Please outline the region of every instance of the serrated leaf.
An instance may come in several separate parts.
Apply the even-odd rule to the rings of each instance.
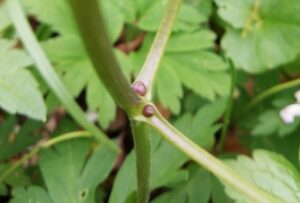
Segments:
[[[24,68],[32,64],[31,60],[23,51],[13,48],[15,43],[12,41],[2,39],[0,42],[0,104],[1,108],[8,112],[13,114],[18,113],[23,114],[29,117],[40,120],[45,120],[46,114],[46,110],[41,93],[38,89],[38,85],[37,83],[29,71]]]
[[[211,185],[212,183],[211,192],[211,198],[213,203],[233,203],[234,201],[227,196],[229,195],[226,195],[224,186],[220,182],[216,177],[212,177],[212,180]]]
[[[164,193],[157,198],[154,199],[153,203],[176,202],[180,203],[184,203],[188,201],[188,203],[206,203],[209,201],[211,189],[211,181],[212,177],[211,174],[203,169],[199,168],[199,166],[195,165],[190,165],[189,168],[189,177],[187,181],[176,186],[173,186],[176,188],[172,190],[165,193]]]
[[[94,152],[87,162],[86,157],[91,143],[87,140],[78,139],[70,141],[60,144],[55,147],[55,151],[51,150],[46,150],[42,152],[40,164],[43,175],[50,195],[55,203],[67,203],[74,202],[93,203],[95,199],[95,195],[96,187],[105,179],[112,168],[116,158],[116,153],[112,152],[105,147],[101,145],[94,149]]]
[[[300,34],[300,20],[299,16],[295,14],[300,12],[300,2],[297,0],[291,0],[288,4],[283,0],[266,0],[262,1],[258,0],[253,1],[253,0],[238,1],[230,0],[215,0],[219,7],[219,15],[232,26],[227,28],[227,32],[222,40],[222,45],[230,58],[232,58],[237,67],[241,68],[248,72],[257,73],[265,71],[269,69],[273,69],[296,58],[300,51],[300,44],[298,38]]]
[[[180,9],[173,28],[174,31],[192,31],[197,29],[201,23],[205,22],[206,19],[204,15],[203,15],[193,7],[187,4],[183,3]],[[138,24],[137,24],[140,29],[149,31],[153,32],[157,30],[159,26],[166,4],[166,1],[156,1],[156,3],[152,3],[152,4],[147,10],[138,20]]]
[[[208,30],[197,30],[199,31],[177,33],[173,34],[168,43],[166,49],[167,52],[190,51],[197,51],[195,50],[210,48],[214,46],[215,34],[212,32]]]
[[[300,165],[299,164],[298,155],[298,151],[300,144],[299,133],[298,135],[297,131],[291,135],[284,137],[273,137],[275,136],[269,137],[252,137],[251,135],[251,146],[248,147],[252,150],[260,149],[264,149],[278,153],[279,153],[289,160],[292,163],[296,166]]]
[[[53,0],[51,4],[46,0],[25,0],[24,3],[27,8],[29,13],[37,16],[37,18],[43,22],[52,26],[52,29],[59,32],[63,36],[75,35],[77,36],[79,35],[70,7],[68,0]],[[119,8],[110,1],[101,1],[102,9],[107,26],[109,36],[112,42],[115,42],[119,35],[122,29],[124,21],[123,17],[120,13]],[[108,26],[112,24],[115,26]]]
[[[66,0],[57,2],[53,2],[49,5],[47,1],[27,0],[26,4],[29,9],[29,12],[34,14],[44,23],[51,25],[54,30],[60,33],[60,37],[46,41],[43,45],[50,59],[55,65],[55,67],[62,76],[63,81],[73,96],[76,97],[86,88],[88,93],[86,96],[89,111],[95,111],[99,114],[98,119],[103,127],[107,128],[110,122],[114,119],[116,112],[115,104],[107,92],[107,91],[102,88],[100,89],[104,91],[96,91],[95,88],[103,87],[95,76],[96,75],[89,58],[86,53],[75,25],[73,21],[73,17],[68,4]],[[105,17],[109,35],[113,42],[118,38],[122,30],[124,21],[123,17],[115,3],[111,1],[103,1],[102,6],[103,12]],[[126,57],[118,55],[118,59],[122,62],[121,64],[128,67],[124,61],[126,61]],[[64,10],[64,15],[54,16],[52,15],[59,15],[56,13],[60,13]],[[47,7],[47,12],[42,11]],[[115,26],[110,26],[112,24]]]
[[[86,99],[89,111],[94,111],[98,112],[98,119],[104,128],[108,127],[109,123],[115,118],[116,112],[116,105],[107,91],[102,84],[93,68],[89,58],[86,53],[78,37],[76,36],[70,36],[66,37],[62,37],[45,42],[43,45],[48,55],[52,61],[56,63],[57,70],[61,73],[63,82],[74,97],[76,97],[86,88],[87,92]],[[116,51],[117,58],[120,62],[123,71],[129,80],[130,66],[127,56],[117,51]],[[56,52],[58,48],[61,52]]]
[[[154,90],[154,94],[159,100],[163,104],[174,113],[178,113],[180,110],[179,102],[182,96],[181,89],[179,88],[179,84],[183,85],[193,90],[197,94],[205,98],[212,100],[216,99],[217,96],[224,96],[228,94],[230,78],[227,72],[227,64],[216,54],[208,50],[214,46],[214,41],[215,35],[209,31],[203,29],[192,32],[177,33],[177,34],[171,36],[170,43],[167,47],[166,52],[162,59],[159,69]],[[137,52],[130,55],[131,60],[136,73],[142,65],[153,38],[153,36],[149,36],[145,41],[142,48]],[[183,42],[186,40],[192,40],[189,42]],[[170,88],[171,84],[175,87]]]
[[[87,85],[87,93],[86,98],[88,106],[89,106],[89,110],[94,111],[98,111],[98,118],[101,124],[105,127],[109,125],[110,121],[111,121],[115,118],[116,114],[116,105],[110,95],[107,91],[103,85],[99,80],[96,74],[90,79],[90,80]]]
[[[208,18],[211,14],[213,10],[213,4],[212,0],[187,0],[184,2],[186,2],[194,7],[198,10]]]
[[[245,156],[238,156],[237,160],[233,161],[228,161],[228,164],[232,167],[239,173],[262,189],[285,202],[294,203],[298,203],[300,200],[300,175],[296,168],[288,161],[281,155],[264,150],[256,150],[253,154],[253,159]],[[244,196],[236,192],[230,188],[227,188],[227,193],[234,199],[238,202],[243,203],[252,203],[252,201],[248,199]]]

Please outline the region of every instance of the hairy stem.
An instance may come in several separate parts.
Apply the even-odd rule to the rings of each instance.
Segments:
[[[2,182],[19,167],[25,162],[30,159],[35,155],[38,153],[41,148],[48,148],[56,144],[69,140],[77,138],[88,138],[92,137],[91,133],[86,131],[77,131],[75,132],[67,133],[56,137],[49,140],[35,147],[28,153],[22,156],[22,158],[17,161],[2,174],[1,173],[0,179],[0,183]]]
[[[257,96],[246,106],[245,111],[246,112],[247,112],[251,109],[257,105],[261,102],[273,95],[284,90],[288,89],[293,87],[300,86],[300,78],[287,82],[274,86],[264,91]]]
[[[229,167],[221,161],[212,155],[202,148],[198,146],[175,128],[166,120],[162,117],[158,111],[156,110],[155,114],[152,118],[138,117],[135,119],[146,122],[153,128],[159,132],[162,136],[165,139],[197,163],[205,168],[218,177],[221,181],[235,189],[237,191],[253,200],[253,202],[262,203],[280,203],[282,202],[269,194],[260,189],[235,172]]]
[[[151,156],[150,158],[151,150],[149,134],[149,128],[147,124],[146,123],[137,121],[131,120],[131,124],[134,138],[136,156],[137,176],[137,202],[140,203],[147,203],[149,199],[149,195],[150,189],[149,185],[150,167],[150,163]]]
[[[233,103],[234,91],[236,80],[236,71],[233,63],[232,60],[228,59],[230,65],[231,79],[230,92],[229,92],[227,104],[225,113],[224,120],[222,128],[220,140],[216,148],[218,152],[222,151],[223,149],[225,140],[229,125],[232,112]]]
[[[110,146],[110,148],[116,151],[119,151],[119,149],[113,142],[109,140],[103,132],[91,123],[88,120],[78,104],[74,100],[54,70],[54,69],[40,46],[38,41],[35,36],[30,26],[22,9],[18,0],[8,0],[8,8],[11,18],[24,45],[27,50],[36,63],[36,67],[42,77],[46,82],[76,122],[89,131],[99,140],[106,144]]]
[[[170,36],[174,22],[181,4],[183,0],[168,0],[160,26],[157,32],[153,43],[143,66],[139,74],[136,79],[136,81],[140,81],[144,83],[148,91],[147,90],[147,95],[146,97],[150,99],[152,90],[153,82],[155,78],[156,74],[166,46]]]
[[[140,103],[139,97],[133,92],[128,82],[122,72],[113,53],[112,46],[106,32],[105,25],[103,18],[101,9],[99,9],[98,0],[71,0],[70,3],[76,20],[84,43],[88,53],[93,63],[94,67],[100,78],[116,102],[124,109],[128,112],[134,111],[134,107]]]

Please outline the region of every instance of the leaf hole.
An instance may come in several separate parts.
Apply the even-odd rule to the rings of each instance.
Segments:
[[[86,198],[88,193],[88,189],[85,189],[81,191],[80,194],[80,198],[84,199],[85,198]]]

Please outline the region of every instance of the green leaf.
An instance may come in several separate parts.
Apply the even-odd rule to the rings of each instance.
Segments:
[[[210,100],[215,100],[217,96],[224,96],[228,94],[230,78],[227,72],[227,64],[217,55],[209,50],[214,46],[214,42],[215,35],[210,31],[203,29],[192,32],[182,32],[174,34],[170,37],[170,42],[166,48],[166,52],[162,59],[155,83],[154,90],[154,96],[166,107],[170,109],[173,113],[178,114],[181,108],[180,101],[183,95],[182,90],[183,85],[189,88],[199,95]],[[131,54],[130,57],[136,73],[142,65],[153,38],[150,34],[145,40],[142,48],[137,52]]]
[[[108,127],[109,123],[115,118],[116,112],[116,106],[110,95],[104,87],[94,70],[91,63],[89,58],[83,48],[82,44],[77,36],[70,36],[66,37],[62,37],[55,39],[49,41],[43,44],[47,54],[50,58],[56,65],[57,70],[61,73],[63,82],[74,97],[76,97],[86,88],[87,93],[86,95],[86,99],[88,106],[88,111],[94,111],[98,112],[98,119],[104,128]],[[126,56],[117,51],[117,58],[122,62],[121,66],[128,77],[129,78],[130,65]],[[56,52],[58,48],[61,52]],[[75,81],[74,78],[78,78]]]
[[[192,31],[197,29],[201,23],[205,22],[206,19],[204,15],[199,12],[198,10],[191,6],[187,4],[183,3],[180,9],[173,28],[174,31]],[[153,32],[157,30],[159,26],[160,21],[162,17],[163,13],[166,3],[165,1],[156,1],[156,3],[152,3],[152,6],[149,6],[149,7],[145,13],[138,19],[138,23],[137,25],[140,29]]]
[[[85,51],[76,27],[73,21],[73,17],[69,6],[67,0],[60,1],[56,0],[50,4],[44,0],[27,0],[25,5],[27,5],[29,13],[33,14],[44,23],[51,25],[54,31],[61,33],[59,37],[46,41],[43,45],[50,60],[54,63],[57,70],[62,76],[63,81],[73,96],[77,97],[86,87],[88,92],[87,97],[88,110],[93,111],[97,111],[99,115],[98,119],[103,127],[107,128],[110,122],[114,119],[116,112],[116,108],[114,103],[110,96],[104,88],[100,89],[104,91],[96,91],[95,88],[102,87],[95,73],[89,58]],[[118,8],[112,1],[103,1],[103,6],[102,6],[107,24],[109,36],[114,43],[119,36],[122,30],[124,21],[123,17]],[[118,54],[118,58],[122,63],[127,58]],[[63,12],[65,15],[58,14]],[[47,12],[43,12],[46,8]],[[77,77],[77,81],[73,79]]]
[[[4,4],[0,6],[0,35],[1,37],[1,32],[3,31],[11,25],[11,21],[8,15],[7,10],[5,4]]]
[[[244,140],[245,138],[249,138],[252,140],[245,140],[243,143],[247,143],[245,142],[248,141],[248,144],[250,144],[249,148],[252,150],[260,149],[264,149],[278,153],[279,153],[289,160],[292,163],[296,166],[300,165],[299,164],[298,155],[298,151],[300,144],[299,133],[298,135],[297,131],[292,134],[288,136],[284,137],[268,136],[270,137],[262,137],[244,136]]]
[[[198,10],[208,18],[211,14],[213,10],[213,4],[212,0],[187,0],[184,2],[186,2],[194,7]]]
[[[46,115],[46,111],[42,96],[38,88],[38,84],[32,76],[28,69],[24,68],[32,64],[31,59],[22,51],[14,48],[15,42],[2,39],[0,42],[0,107],[6,111],[13,114],[18,113],[23,114],[29,117],[40,120],[45,120]]]
[[[28,12],[35,15],[38,19],[47,24],[51,25],[53,30],[58,31],[62,36],[79,35],[70,7],[68,0],[54,0],[50,5],[47,0],[25,0],[24,4],[28,8]],[[104,16],[106,20],[107,27],[110,39],[115,42],[119,35],[122,30],[124,20],[117,6],[110,1],[102,1],[102,8],[104,12]],[[115,26],[108,26],[112,24]]]
[[[4,160],[16,155],[31,145],[37,142],[40,138],[38,130],[42,125],[40,122],[33,121],[29,120],[25,122],[22,126],[18,126],[16,122],[16,118],[14,117],[8,117],[0,126],[0,160]]]
[[[276,68],[281,65],[291,61],[299,54],[300,49],[300,44],[298,38],[300,34],[300,19],[299,15],[294,15],[300,12],[300,2],[297,0],[291,0],[288,4],[283,0],[263,0],[265,1],[253,0],[238,1],[230,0],[215,0],[219,7],[219,14],[229,25],[226,30],[226,34],[222,40],[222,45],[230,58],[232,58],[237,67],[241,68],[248,72],[257,73]]]
[[[28,186],[30,184],[30,180],[29,178],[24,172],[21,168],[18,168],[3,179],[3,182],[0,183],[0,196],[3,195],[7,195],[7,191],[9,191],[8,186],[12,188]],[[0,174],[3,174],[7,169],[11,167],[12,164],[6,164],[2,163],[1,165],[0,163]]]
[[[190,169],[191,171],[191,178],[190,176],[189,181],[187,184],[187,194],[189,202],[190,203],[206,203],[208,202],[210,197],[211,183],[211,174],[206,171],[202,169],[199,169],[199,166],[195,165]]]
[[[280,199],[284,202],[294,203],[298,203],[300,200],[300,175],[296,168],[288,161],[282,156],[278,154],[263,150],[256,150],[253,154],[253,159],[245,156],[238,156],[237,160],[228,161],[228,164],[232,167],[239,173],[262,189]],[[227,188],[227,193],[234,199],[238,202],[244,203],[249,202],[249,203],[253,202],[230,188]]]
[[[112,168],[116,158],[116,153],[112,152],[102,145],[96,147],[92,155],[86,160],[89,150],[91,141],[79,139],[70,141],[57,145],[54,150],[44,150],[41,155],[40,166],[50,195],[55,203],[65,203],[76,202],[93,203],[95,199],[95,192],[98,185],[105,180]]]
[[[175,185],[175,189],[172,190],[165,193],[164,193],[157,198],[154,199],[153,203],[176,202],[181,203],[185,203],[188,199],[188,203],[206,203],[209,201],[212,188],[211,187],[212,182],[212,178],[211,174],[207,171],[201,168],[200,169],[198,165],[191,164],[190,166],[189,164],[189,176],[188,180],[184,183],[179,184]]]
[[[6,186],[2,183],[0,183],[0,196],[4,196],[7,195],[7,190]]]
[[[166,193],[165,193],[152,201],[151,203],[164,203],[168,202],[177,203],[184,203],[185,201],[185,193],[179,189],[178,190],[174,190],[170,192]]]
[[[252,133],[253,135],[258,136],[265,136],[277,134],[282,137],[290,134],[294,131],[296,130],[300,123],[300,121],[298,118],[294,123],[290,124],[287,124],[283,122],[279,115],[279,111],[277,110],[268,110],[259,115],[258,120],[258,124],[253,128]]]
[[[54,203],[48,194],[43,188],[36,186],[30,186],[30,187],[26,189],[24,188],[17,188],[13,189],[13,199],[9,202],[12,203]]]
[[[224,189],[225,189],[224,187],[216,177],[212,177],[211,188],[211,198],[213,203],[233,203],[233,199],[232,201],[226,194]]]

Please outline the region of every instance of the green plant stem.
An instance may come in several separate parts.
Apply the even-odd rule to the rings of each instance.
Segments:
[[[222,128],[220,140],[216,149],[219,153],[220,152],[223,150],[225,140],[229,125],[232,112],[233,103],[234,91],[236,80],[236,71],[233,63],[232,60],[228,59],[229,65],[230,65],[231,79],[230,92],[229,92],[227,104],[225,113],[224,120]]]
[[[99,7],[97,0],[71,0],[70,3],[82,37],[84,43],[88,53],[93,63],[94,67],[100,78],[116,102],[124,109],[128,112],[131,112],[135,110],[135,106],[139,104],[140,100],[138,96],[134,93],[125,77],[122,72],[113,53],[112,46],[110,41],[106,33],[105,24],[103,20],[102,11]]]
[[[257,96],[246,106],[245,111],[246,112],[247,112],[254,107],[264,100],[277,93],[282,91],[296,86],[300,86],[300,78],[287,82],[274,86],[268,89],[261,93]]]
[[[40,145],[35,147],[28,153],[22,156],[22,158],[17,161],[2,174],[1,173],[0,179],[0,183],[4,181],[6,177],[7,177],[12,173],[20,166],[25,162],[31,158],[36,154],[38,153],[41,148],[48,148],[56,144],[69,140],[77,138],[87,138],[92,137],[91,133],[86,131],[75,131],[77,132],[66,133],[51,139],[45,142]]]
[[[253,202],[260,203],[282,203],[278,199],[260,189],[252,183],[248,181],[244,178],[235,172],[229,167],[225,164],[203,149],[190,140],[175,128],[166,120],[162,117],[158,111],[156,110],[155,114],[152,118],[138,117],[135,119],[146,122],[153,128],[159,132],[161,136],[197,163],[205,168],[218,177],[221,181],[230,186],[237,191],[253,200]]]
[[[168,41],[172,30],[172,27],[174,23],[181,4],[183,0],[168,0],[160,26],[157,32],[154,40],[150,50],[148,54],[144,64],[139,74],[136,79],[136,81],[140,81],[144,83],[147,89],[147,98],[150,99],[151,97],[153,82],[155,78],[158,68]]]
[[[101,9],[99,9],[98,1],[94,0],[71,0],[71,6],[84,43],[88,53],[100,78],[114,99],[130,116],[141,113],[141,108],[138,106],[143,102],[132,90],[121,71],[113,53],[111,44],[106,32]],[[143,123],[132,121],[132,129],[134,137],[136,154],[137,176],[137,182],[138,188],[137,199],[138,203],[144,203],[148,202],[150,189],[149,188],[150,158],[150,145],[148,131],[148,127]]]
[[[136,159],[137,173],[137,202],[140,203],[147,203],[149,199],[150,188],[149,186],[150,168],[151,150],[149,132],[149,128],[147,124],[146,123],[137,121],[131,120],[131,123],[133,134],[135,146]]]
[[[69,140],[79,138],[91,138],[92,136],[92,134],[90,132],[86,131],[77,131],[75,132],[67,133],[56,137],[49,140],[41,145],[42,148],[48,148],[59,143]]]
[[[38,42],[30,26],[22,9],[18,0],[8,0],[8,9],[12,20],[16,28],[21,39],[27,50],[36,63],[36,67],[39,72],[43,78],[73,118],[73,119],[87,130],[91,132],[97,139],[106,144],[112,149],[119,152],[119,148],[111,141],[109,140],[103,132],[90,122],[89,122],[84,113],[79,106],[74,100],[61,81],[55,71]]]

